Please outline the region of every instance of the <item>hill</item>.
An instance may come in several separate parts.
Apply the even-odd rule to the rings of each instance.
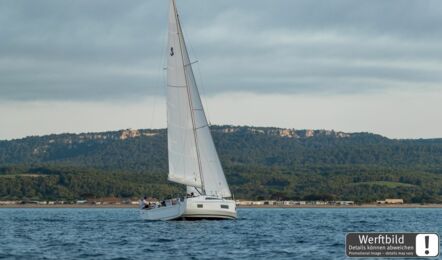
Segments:
[[[212,131],[228,181],[236,198],[261,199],[267,198],[282,199],[331,199],[354,200],[363,202],[390,197],[400,197],[409,202],[442,202],[442,139],[395,140],[368,133],[347,133],[323,130],[300,130],[257,127],[213,126]],[[172,195],[184,192],[181,186],[167,183],[167,146],[166,129],[154,130],[145,129],[95,133],[49,135],[0,142],[0,198],[62,198],[69,199],[91,197],[114,196],[127,197],[145,194],[158,197]]]

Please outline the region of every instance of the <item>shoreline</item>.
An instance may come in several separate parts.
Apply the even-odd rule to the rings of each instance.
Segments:
[[[277,209],[286,208],[323,208],[336,209],[343,208],[348,209],[355,208],[353,209],[364,208],[442,208],[442,204],[377,204],[363,204],[359,205],[237,205],[237,208],[273,208]],[[9,205],[0,205],[0,209],[5,208],[67,208],[101,209],[106,208],[138,208],[138,205],[126,204],[108,204],[104,205],[82,204],[63,204],[49,205],[27,204],[13,204]]]
[[[442,204],[362,204],[358,205],[245,205],[237,206],[237,208],[442,208]]]

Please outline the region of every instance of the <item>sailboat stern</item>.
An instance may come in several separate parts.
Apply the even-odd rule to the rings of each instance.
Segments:
[[[177,204],[173,205],[169,205],[160,207],[156,207],[151,209],[140,209],[140,214],[142,219],[147,220],[174,220],[179,219],[181,218],[183,214],[185,209],[185,205],[184,202],[178,202]]]

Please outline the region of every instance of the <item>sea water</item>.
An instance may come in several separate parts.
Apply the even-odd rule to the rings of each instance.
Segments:
[[[341,209],[337,208],[313,209],[300,208],[290,209],[238,209],[238,219],[234,221],[191,221],[150,222],[141,220],[137,209],[55,209],[0,209],[0,259],[193,259],[345,259],[345,236],[347,232],[367,231],[392,232],[442,232],[442,209],[428,209],[362,208]]]

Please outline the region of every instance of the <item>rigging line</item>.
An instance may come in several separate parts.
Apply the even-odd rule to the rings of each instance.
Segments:
[[[167,66],[167,59],[166,50],[168,47],[168,30],[164,30],[162,36],[163,43],[162,52],[161,72],[162,78],[162,84],[166,85],[167,87],[167,71],[164,71],[163,67]],[[166,87],[162,87],[162,96],[165,97],[167,96],[167,89]],[[168,119],[166,119],[166,130],[167,128]],[[167,104],[166,105],[166,111],[167,109]],[[167,103],[167,98],[166,97],[166,101]]]
[[[163,31],[161,34],[161,38],[163,43],[164,43],[161,51],[161,62],[159,63],[161,67],[159,71],[161,76],[157,79],[157,89],[158,89],[163,92],[163,97],[165,93],[165,92],[163,87],[160,88],[160,84],[161,85],[168,81],[167,80],[166,75],[163,71],[162,68],[166,62],[166,59],[165,50],[167,47],[167,31]],[[153,93],[153,105],[151,121],[151,128],[154,129],[156,111],[158,96],[161,93]]]
[[[185,88],[188,86],[183,85],[185,86],[175,85],[167,84],[167,87],[178,88]]]
[[[184,61],[183,48],[187,51],[181,26],[179,16],[177,11],[176,4],[175,0],[173,0],[177,29],[179,44],[180,42],[180,52],[184,69],[184,74],[187,87],[187,93],[191,114],[193,129],[194,136],[196,147],[200,177],[203,194],[204,192],[205,194],[204,181],[202,170],[202,166],[199,148],[198,142],[197,133],[195,129],[195,118],[194,111],[191,109],[193,108],[192,99],[189,87],[188,80],[184,65]]]
[[[196,61],[192,62],[189,63],[184,65],[184,67],[187,67],[199,62],[197,59]],[[163,67],[163,70],[167,70],[168,69],[167,65],[166,67]]]
[[[165,62],[165,49],[167,44],[163,44],[163,46],[161,52],[161,61],[162,62],[156,63],[161,65],[161,67],[159,71],[160,76],[156,77],[155,83],[153,89],[153,104],[151,117],[151,121],[149,126],[151,134],[152,133],[154,133],[155,125],[155,119],[157,103],[160,93],[156,93],[157,91],[155,90],[159,90],[164,92],[164,89],[160,86],[166,82],[166,77],[164,72],[162,69],[163,65]],[[161,38],[163,43],[167,43],[167,31],[163,31],[161,34]],[[155,136],[150,136],[150,146],[153,151],[153,149]]]
[[[183,65],[186,67],[187,67],[199,62],[198,60],[193,61],[195,62],[190,62],[190,63]]]
[[[197,187],[194,187],[195,190],[201,195],[203,195],[201,191],[199,191]]]
[[[210,126],[208,125],[204,125],[196,128],[194,129],[197,130]]]
[[[207,120],[209,125],[211,125],[210,116],[210,112],[207,100],[207,93],[205,85],[203,81],[203,79],[202,74],[200,69],[198,56],[195,51],[193,47],[191,42],[188,43],[191,51],[196,59],[197,60],[189,64],[191,65],[195,63],[199,63],[196,66],[198,79],[199,83],[198,85],[201,86],[201,89],[203,93],[203,96],[201,96],[202,101],[204,108],[205,106],[206,112],[205,110],[206,118]]]

